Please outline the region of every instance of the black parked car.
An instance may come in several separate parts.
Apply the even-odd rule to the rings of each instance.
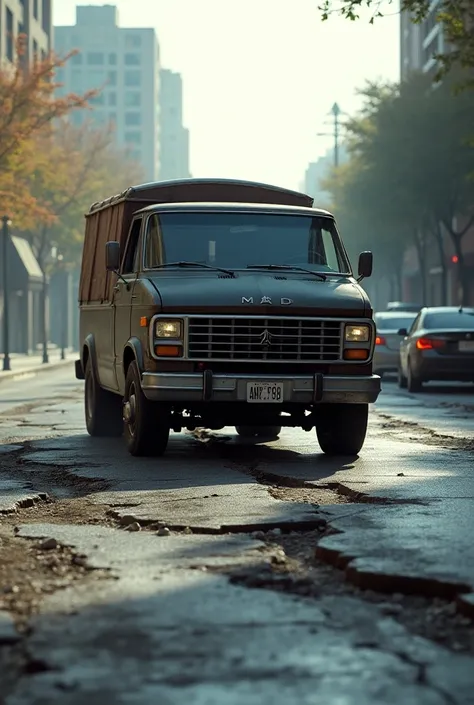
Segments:
[[[442,307],[426,307],[421,310],[409,330],[402,329],[398,332],[405,336],[400,344],[399,376],[399,387],[407,387],[410,392],[421,391],[423,382],[432,381],[463,381],[474,382],[474,308]]]

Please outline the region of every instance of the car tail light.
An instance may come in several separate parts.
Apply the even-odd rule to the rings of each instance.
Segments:
[[[378,345],[386,345],[386,339],[382,336],[377,336],[375,340],[375,344]]]
[[[438,349],[445,346],[445,341],[440,339],[424,338],[422,337],[417,340],[416,345],[417,349],[422,350]]]

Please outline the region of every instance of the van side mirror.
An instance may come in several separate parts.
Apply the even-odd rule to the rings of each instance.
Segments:
[[[372,273],[373,269],[373,253],[369,251],[365,251],[360,253],[359,257],[358,266],[358,282],[362,281],[362,279],[370,277]]]
[[[402,328],[398,330],[398,335],[401,336],[406,337],[408,334],[408,330],[406,328]]]
[[[107,271],[116,272],[118,271],[120,264],[120,246],[119,242],[114,241],[110,241],[106,243],[106,267]]]

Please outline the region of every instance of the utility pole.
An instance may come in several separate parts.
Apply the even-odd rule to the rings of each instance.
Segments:
[[[339,165],[339,130],[340,126],[339,119],[340,113],[341,111],[336,101],[332,108],[332,113],[334,117],[334,166],[337,168]]]
[[[333,137],[334,141],[334,165],[336,169],[339,165],[340,132],[341,128],[340,116],[344,114],[341,110],[337,102],[335,102],[332,107],[330,112],[333,117],[333,131],[326,133],[317,133],[318,137],[319,136]]]
[[[8,276],[8,257],[9,233],[9,227],[12,223],[7,215],[2,216],[2,236],[3,280],[3,348],[4,352],[3,363],[3,371],[11,371],[9,349],[9,299]]]

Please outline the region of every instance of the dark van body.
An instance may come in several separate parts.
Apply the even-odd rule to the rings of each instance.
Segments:
[[[304,194],[252,182],[192,179],[139,186],[92,206],[87,218],[80,289],[80,325],[81,357],[76,366],[78,378],[85,378],[86,427],[91,435],[125,435],[130,453],[137,455],[161,455],[165,450],[170,430],[235,426],[241,435],[275,437],[284,425],[315,430],[324,453],[357,455],[365,439],[369,403],[374,402],[380,391],[380,378],[371,373],[375,334],[370,301],[353,274],[332,214],[312,207],[312,199]],[[361,254],[358,279],[370,275],[372,265],[370,252]]]

